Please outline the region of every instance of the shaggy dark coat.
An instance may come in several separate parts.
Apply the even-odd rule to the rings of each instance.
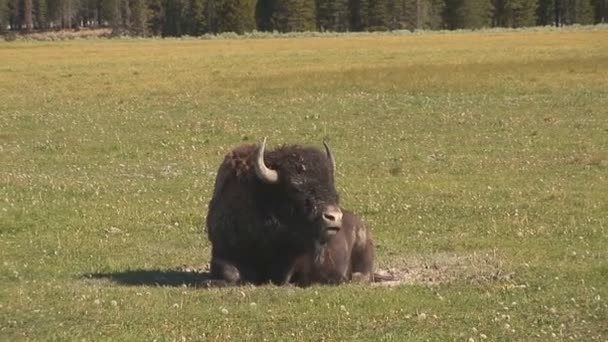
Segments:
[[[360,217],[349,211],[342,209],[343,214],[342,229],[323,247],[321,253],[310,253],[300,256],[294,263],[289,276],[290,282],[300,286],[307,286],[315,283],[320,284],[338,284],[351,281],[362,282],[370,282],[374,280],[374,270],[373,266],[375,254],[372,238],[368,229]]]
[[[228,153],[219,168],[206,220],[208,236],[212,246],[211,274],[214,278],[224,280],[229,284],[249,283],[260,284],[271,282],[277,284],[285,283],[295,260],[302,255],[321,248],[325,241],[321,222],[324,208],[328,206],[339,207],[339,197],[335,188],[332,165],[326,154],[315,148],[295,146],[285,146],[265,153],[264,160],[267,167],[278,172],[279,178],[277,184],[267,184],[259,179],[254,166],[258,145],[242,145]]]

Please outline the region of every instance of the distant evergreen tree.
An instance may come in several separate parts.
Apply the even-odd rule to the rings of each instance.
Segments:
[[[8,12],[9,14],[8,1],[6,0],[0,0],[0,33],[3,33],[8,28],[9,22],[9,17]]]
[[[350,15],[349,10],[349,0],[316,0],[317,26],[321,31],[334,31],[343,32],[349,30]]]
[[[445,2],[442,0],[427,0],[423,2],[422,13],[422,29],[432,29],[434,30],[444,28],[444,24],[443,20],[442,15],[445,9]]]
[[[282,32],[305,31],[313,31],[316,29],[315,16],[315,0],[275,0],[272,18],[272,28]]]
[[[19,0],[8,0],[8,19],[11,30],[18,31],[22,29],[22,24],[23,20],[22,16],[22,12]]]
[[[608,22],[608,0],[593,0],[594,12],[594,22],[597,23],[604,23]]]
[[[148,25],[151,15],[148,5],[147,0],[130,0],[129,5],[131,16],[130,24],[128,22],[129,32],[132,34],[142,36],[147,36],[149,33],[149,25]]]
[[[366,31],[384,31],[389,29],[389,5],[387,0],[368,0],[364,2],[367,4],[365,13],[366,17]]]
[[[163,34],[164,20],[164,9],[162,5],[162,0],[147,0],[147,6],[149,11],[149,15],[147,23],[147,29],[150,34],[158,36]]]
[[[389,26],[394,29],[403,29],[414,30],[418,28],[419,23],[422,28],[421,19],[421,11],[423,4],[427,0],[391,0],[389,3]]]
[[[387,26],[389,30],[398,30],[407,28],[406,18],[408,13],[408,11],[406,7],[409,1],[407,0],[387,0]],[[416,0],[412,1],[415,2]]]
[[[220,20],[219,15],[222,5],[222,0],[207,0],[205,11],[206,25],[206,31],[209,33],[219,33],[219,26]]]
[[[261,31],[273,31],[272,21],[272,17],[275,5],[275,0],[258,0],[256,4],[256,13],[255,13],[257,29]]]
[[[32,0],[23,0],[23,11],[24,21],[25,31],[28,32],[32,30],[33,28],[33,4]]]
[[[445,0],[446,6],[444,12],[444,21],[448,29],[472,28],[472,29],[492,26],[491,25],[492,13],[492,3],[488,0]]]
[[[244,19],[241,25],[244,32],[250,32],[256,30],[257,28],[255,16],[255,13],[257,1],[255,0],[240,0],[239,17]]]
[[[185,12],[187,13],[186,20],[186,26],[185,30],[188,35],[197,36],[205,33],[207,28],[206,15],[205,16],[206,8],[206,0],[188,0],[186,4],[186,8]]]
[[[565,25],[578,24],[589,24],[593,23],[594,19],[593,6],[591,0],[571,0],[567,1],[563,1],[563,20]]]
[[[34,21],[34,26],[39,29],[46,29],[49,27],[48,18],[48,4],[46,0],[35,0],[33,6],[34,4],[34,14],[35,12]]]
[[[61,22],[61,28],[76,28],[79,24],[78,16],[79,8],[80,4],[78,0],[60,0]]]
[[[252,31],[256,28],[255,13],[256,4],[254,0],[224,0],[218,11],[219,24],[218,29],[219,32],[234,32],[242,34],[243,33]]]
[[[120,30],[122,27],[122,9],[121,11],[122,0],[107,0],[104,2],[103,9],[104,14],[103,17],[105,21],[107,21],[114,30]],[[60,0],[58,1],[64,1]]]
[[[95,25],[95,11],[96,7],[95,0],[79,0],[77,10],[75,21],[77,22],[77,25],[81,25],[86,27]]]
[[[539,0],[536,12],[536,24],[543,26],[554,25],[555,15],[555,0]]]
[[[101,7],[101,14],[98,16],[101,17],[101,22],[106,26],[111,25],[114,21],[113,16],[116,12],[114,8],[116,5],[116,0],[102,0]],[[158,0],[159,2],[162,0]]]
[[[398,20],[398,16],[389,15],[389,1],[393,0],[350,0],[351,28],[356,31],[379,31],[388,30],[392,21],[394,23]]]
[[[364,23],[364,19],[362,16],[362,11],[363,7],[362,0],[349,0],[349,31],[362,31],[365,25]]]
[[[564,20],[563,16],[564,12],[564,1],[560,0],[554,0],[553,8],[554,12],[554,20],[555,26],[563,26],[564,24]]]
[[[507,27],[518,27],[533,26],[536,22],[536,12],[539,5],[537,0],[494,0],[494,26]]]
[[[424,29],[438,29],[442,28],[442,14],[444,10],[444,0],[400,0],[394,8],[403,12],[400,14],[401,22],[400,28],[409,30]]]
[[[185,35],[184,28],[188,26],[183,15],[185,6],[184,0],[163,0],[162,5],[164,16],[163,14],[162,29],[162,36],[182,36],[184,33]]]

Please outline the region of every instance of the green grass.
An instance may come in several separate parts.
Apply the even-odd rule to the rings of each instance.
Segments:
[[[0,43],[0,340],[97,339],[222,340],[469,340],[565,340],[606,341],[608,329],[608,30],[593,31],[499,32],[399,36],[197,41],[166,40],[38,42]],[[226,151],[243,141],[257,142],[268,135],[270,145],[295,142],[320,146],[328,138],[337,160],[338,186],[345,206],[361,214],[370,225],[377,245],[378,266],[440,277],[439,285],[422,278],[395,288],[350,285],[338,287],[205,289],[177,286],[132,285],[89,275],[142,273],[152,278],[180,271],[183,265],[202,268],[209,259],[209,246],[203,224],[217,166]]]

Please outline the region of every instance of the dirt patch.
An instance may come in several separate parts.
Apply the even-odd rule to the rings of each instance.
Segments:
[[[422,255],[400,258],[383,267],[379,265],[377,274],[383,278],[372,284],[375,286],[423,285],[429,286],[438,285],[456,281],[463,281],[473,283],[480,283],[494,281],[506,281],[512,278],[513,274],[504,260],[494,252],[478,253],[463,255],[451,253],[441,253],[429,255]]]
[[[463,281],[475,284],[496,281],[508,281],[512,279],[513,273],[509,271],[510,267],[506,264],[505,259],[493,252],[466,254],[442,253],[426,255],[418,255],[397,258],[386,264],[377,265],[376,279],[372,286],[385,286],[389,287],[405,285],[416,285],[433,286],[458,281]],[[143,269],[109,273],[87,274],[84,279],[103,280],[116,284],[131,286],[156,286],[201,287],[205,288],[227,286],[224,282],[212,279],[209,273],[208,265],[202,266],[192,266],[184,265],[182,266],[167,270],[154,269],[150,270]]]

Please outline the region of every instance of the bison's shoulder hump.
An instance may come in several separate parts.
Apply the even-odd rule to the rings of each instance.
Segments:
[[[226,155],[222,166],[229,169],[234,172],[235,176],[240,176],[244,175],[253,170],[253,163],[255,152],[257,149],[257,145],[247,144],[245,145],[241,145],[235,148]]]

